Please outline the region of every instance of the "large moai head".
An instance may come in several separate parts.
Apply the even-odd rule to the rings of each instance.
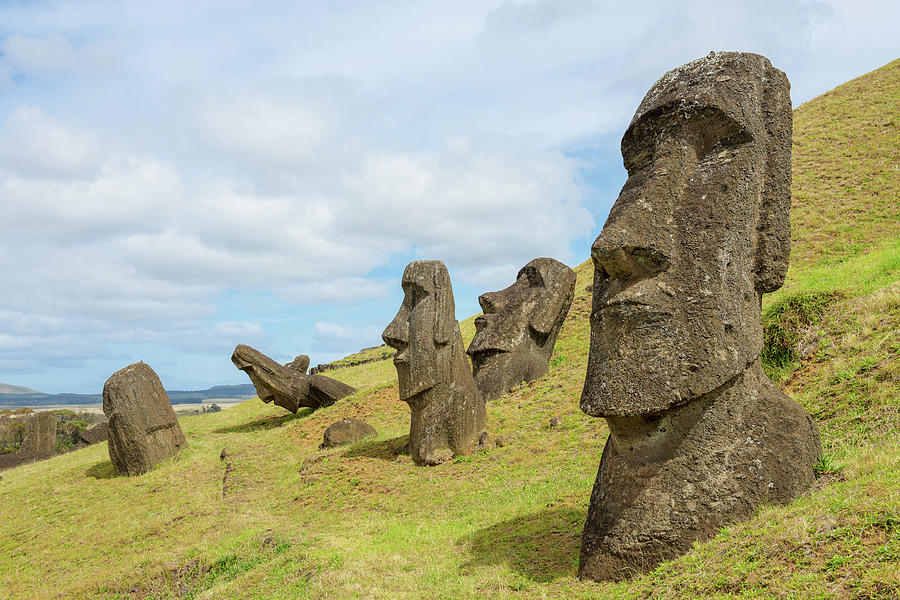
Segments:
[[[446,267],[441,261],[424,260],[411,262],[406,268],[402,277],[403,301],[395,317],[382,334],[384,342],[398,351],[393,361],[398,373],[400,399],[413,404],[422,393],[450,380],[453,343],[460,338],[459,327],[455,317],[455,307],[450,279]]]
[[[595,269],[590,354],[581,407],[590,416],[626,417],[659,413],[714,390],[745,370],[761,353],[761,293],[774,291],[783,283],[789,259],[790,154],[792,118],[787,77],[763,56],[748,53],[722,52],[709,55],[666,73],[646,94],[622,140],[622,152],[628,178],[591,250]]]
[[[648,570],[691,549],[693,543],[713,536],[721,527],[752,515],[759,505],[786,502],[803,492],[814,481],[814,463],[821,450],[816,426],[808,414],[764,376],[759,359],[762,344],[761,295],[781,286],[788,266],[791,115],[788,79],[760,55],[728,52],[711,54],[666,73],[647,93],[623,138],[622,151],[629,176],[591,253],[595,268],[590,351],[581,407],[589,415],[605,417],[610,430],[591,497],[582,540],[579,576],[594,579],[619,579]]]
[[[546,372],[556,339],[572,302],[576,277],[574,271],[562,263],[551,258],[536,258],[520,269],[515,282],[504,290],[482,294],[478,299],[484,314],[475,319],[476,333],[467,350],[472,359],[475,380],[486,400],[496,399],[520,382],[533,380]]]

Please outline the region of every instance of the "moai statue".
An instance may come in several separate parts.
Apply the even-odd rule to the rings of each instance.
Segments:
[[[785,503],[809,488],[820,449],[818,430],[809,415],[762,374],[759,356],[762,348],[761,295],[781,287],[788,265],[792,115],[787,77],[761,55],[716,52],[667,73],[647,92],[622,140],[622,152],[629,177],[592,249],[594,273],[590,352],[580,408],[589,415],[605,418],[610,430],[591,497],[581,548],[579,576],[597,580],[616,580],[650,570],[659,563],[687,552],[694,541],[708,539],[722,526],[750,516],[761,503]]]
[[[485,403],[475,384],[464,350],[458,323],[455,318],[455,308],[450,279],[445,265],[439,261],[413,261],[406,267],[402,279],[404,299],[398,313],[382,334],[383,341],[398,351],[393,361],[398,374],[400,399],[408,403],[411,411],[409,448],[412,459],[418,465],[438,464],[456,455],[470,454],[480,442],[487,426]]]
[[[55,411],[40,411],[31,416],[25,424],[26,432],[22,444],[18,451],[22,453],[29,453],[52,454],[56,452],[57,440],[57,425],[58,419]]]
[[[185,437],[178,423],[169,399],[158,376],[149,365],[139,362],[128,366],[114,373],[105,383],[103,390],[103,412],[108,418],[108,447],[110,458],[117,472],[124,475],[138,475],[150,470],[154,465],[173,456],[186,445]]]
[[[538,258],[531,261],[520,270],[515,283],[501,291],[485,293],[478,298],[484,314],[475,319],[476,333],[466,352],[471,356],[475,381],[486,401],[500,397],[517,384],[533,380],[546,373],[555,342],[573,300],[576,275],[571,268],[551,258]]]
[[[266,403],[273,403],[295,414],[300,407],[317,408],[328,406],[356,391],[355,388],[331,378],[320,375],[305,375],[310,359],[302,354],[286,365],[280,364],[250,346],[239,344],[233,352],[232,361],[238,369],[246,372],[257,391],[258,397]]]

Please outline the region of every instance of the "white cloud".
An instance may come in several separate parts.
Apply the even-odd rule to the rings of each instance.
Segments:
[[[348,354],[358,351],[364,347],[381,344],[381,329],[373,326],[362,327],[328,322],[316,322],[313,338],[313,348],[326,352],[335,352]]]
[[[66,39],[59,35],[51,35],[43,37],[31,37],[15,34],[5,38],[0,45],[0,50],[3,54],[5,59],[15,70],[25,72],[46,72],[70,69],[75,64],[75,53],[72,47]]]
[[[14,33],[0,40],[0,59],[8,72],[40,77],[50,77],[66,72],[75,72],[85,74],[111,71],[116,62],[115,54],[112,48],[98,43],[89,43],[76,47],[65,37],[57,33],[43,35],[31,36]]]
[[[5,168],[24,176],[39,176],[57,179],[82,179],[96,174],[102,163],[101,145],[96,136],[66,125],[49,116],[38,106],[20,105],[7,116],[0,130],[0,169]]]
[[[509,284],[517,269],[535,256],[552,256],[574,265],[598,227],[597,183],[578,178],[586,165],[570,155],[597,155],[604,164],[621,164],[615,142],[647,88],[664,72],[716,48],[766,53],[792,79],[794,98],[803,100],[896,57],[893,28],[900,17],[898,4],[755,0],[724,9],[712,0],[690,0],[674,5],[658,0],[632,6],[576,0],[461,1],[446,5],[402,2],[352,3],[340,11],[323,2],[276,9],[247,2],[150,3],[129,5],[93,0],[79,5],[0,3],[0,282],[0,331],[9,349],[0,369],[36,369],[44,355],[48,365],[114,354],[110,345],[157,344],[175,374],[182,352],[221,354],[242,337],[288,347],[272,324],[240,313],[218,314],[221,296],[258,293],[319,310],[309,321],[354,323],[290,342],[350,352],[377,342],[380,329],[365,330],[363,316],[328,316],[333,305],[383,298],[397,292],[397,273],[408,258],[442,258],[459,281],[492,290]]]

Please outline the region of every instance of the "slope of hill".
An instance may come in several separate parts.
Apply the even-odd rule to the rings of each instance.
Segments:
[[[0,383],[0,394],[14,394],[18,395],[33,394],[41,394],[41,392],[36,391],[26,387],[22,386],[11,385],[11,384]]]
[[[0,595],[15,598],[707,598],[719,597],[844,598],[896,598],[900,593],[900,235],[897,216],[897,132],[884,122],[899,115],[900,60],[811,101],[795,111],[794,259],[785,288],[765,300],[767,369],[817,418],[826,452],[818,467],[821,477],[810,493],[787,506],[762,508],[754,519],[725,529],[683,557],[629,582],[598,584],[575,578],[581,530],[607,430],[601,420],[587,418],[577,407],[587,357],[590,263],[577,266],[576,298],[557,343],[548,374],[488,405],[490,430],[501,446],[434,468],[416,468],[404,452],[409,410],[397,399],[396,378],[391,361],[370,362],[328,372],[360,390],[330,408],[291,415],[253,399],[225,412],[181,419],[190,444],[177,457],[140,478],[115,477],[104,444],[4,473],[0,485]],[[319,450],[322,433],[330,422],[349,416],[365,419],[379,430],[376,437],[340,449]],[[467,341],[473,332],[470,318],[461,324]]]

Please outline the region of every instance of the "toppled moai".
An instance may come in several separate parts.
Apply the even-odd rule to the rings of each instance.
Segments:
[[[476,387],[464,350],[458,322],[455,317],[455,307],[450,279],[445,265],[440,261],[413,261],[406,267],[402,279],[404,298],[398,313],[382,334],[383,341],[398,351],[393,361],[398,374],[399,397],[410,406],[411,414],[409,449],[413,461],[418,465],[433,465],[447,460],[453,456],[471,454],[482,439],[486,425],[485,401]]]
[[[103,411],[109,420],[108,427],[108,445],[110,458],[117,472],[124,475],[139,475],[148,471],[155,465],[172,457],[187,445],[185,437],[180,427],[169,399],[158,376],[149,365],[139,362],[119,370],[106,381],[103,390]]]
[[[234,349],[232,361],[238,369],[247,373],[257,392],[260,399],[267,403],[273,403],[295,414],[302,407],[315,409],[331,405],[356,391],[353,387],[331,378],[320,375],[305,375],[310,359],[302,354],[286,365],[281,365],[252,347],[241,344]]]
[[[18,452],[23,453],[53,454],[56,450],[57,442],[57,415],[53,410],[35,412],[26,422],[24,438]]]
[[[617,580],[652,569],[659,563],[688,552],[695,541],[709,539],[720,527],[751,516],[760,504],[788,502],[812,484],[820,445],[817,428],[809,415],[763,375],[759,358],[762,347],[761,295],[781,287],[788,265],[792,117],[788,79],[763,56],[732,52],[711,54],[667,73],[646,94],[621,142],[628,178],[592,248],[594,273],[590,352],[580,408],[589,415],[605,418],[610,430],[591,497],[581,548],[579,576],[597,580]]]
[[[476,333],[466,352],[471,356],[475,381],[486,401],[500,397],[517,384],[533,380],[546,373],[555,342],[572,302],[576,277],[575,272],[564,264],[551,258],[536,258],[519,270],[515,283],[501,291],[485,293],[478,299],[484,314],[475,319]]]

